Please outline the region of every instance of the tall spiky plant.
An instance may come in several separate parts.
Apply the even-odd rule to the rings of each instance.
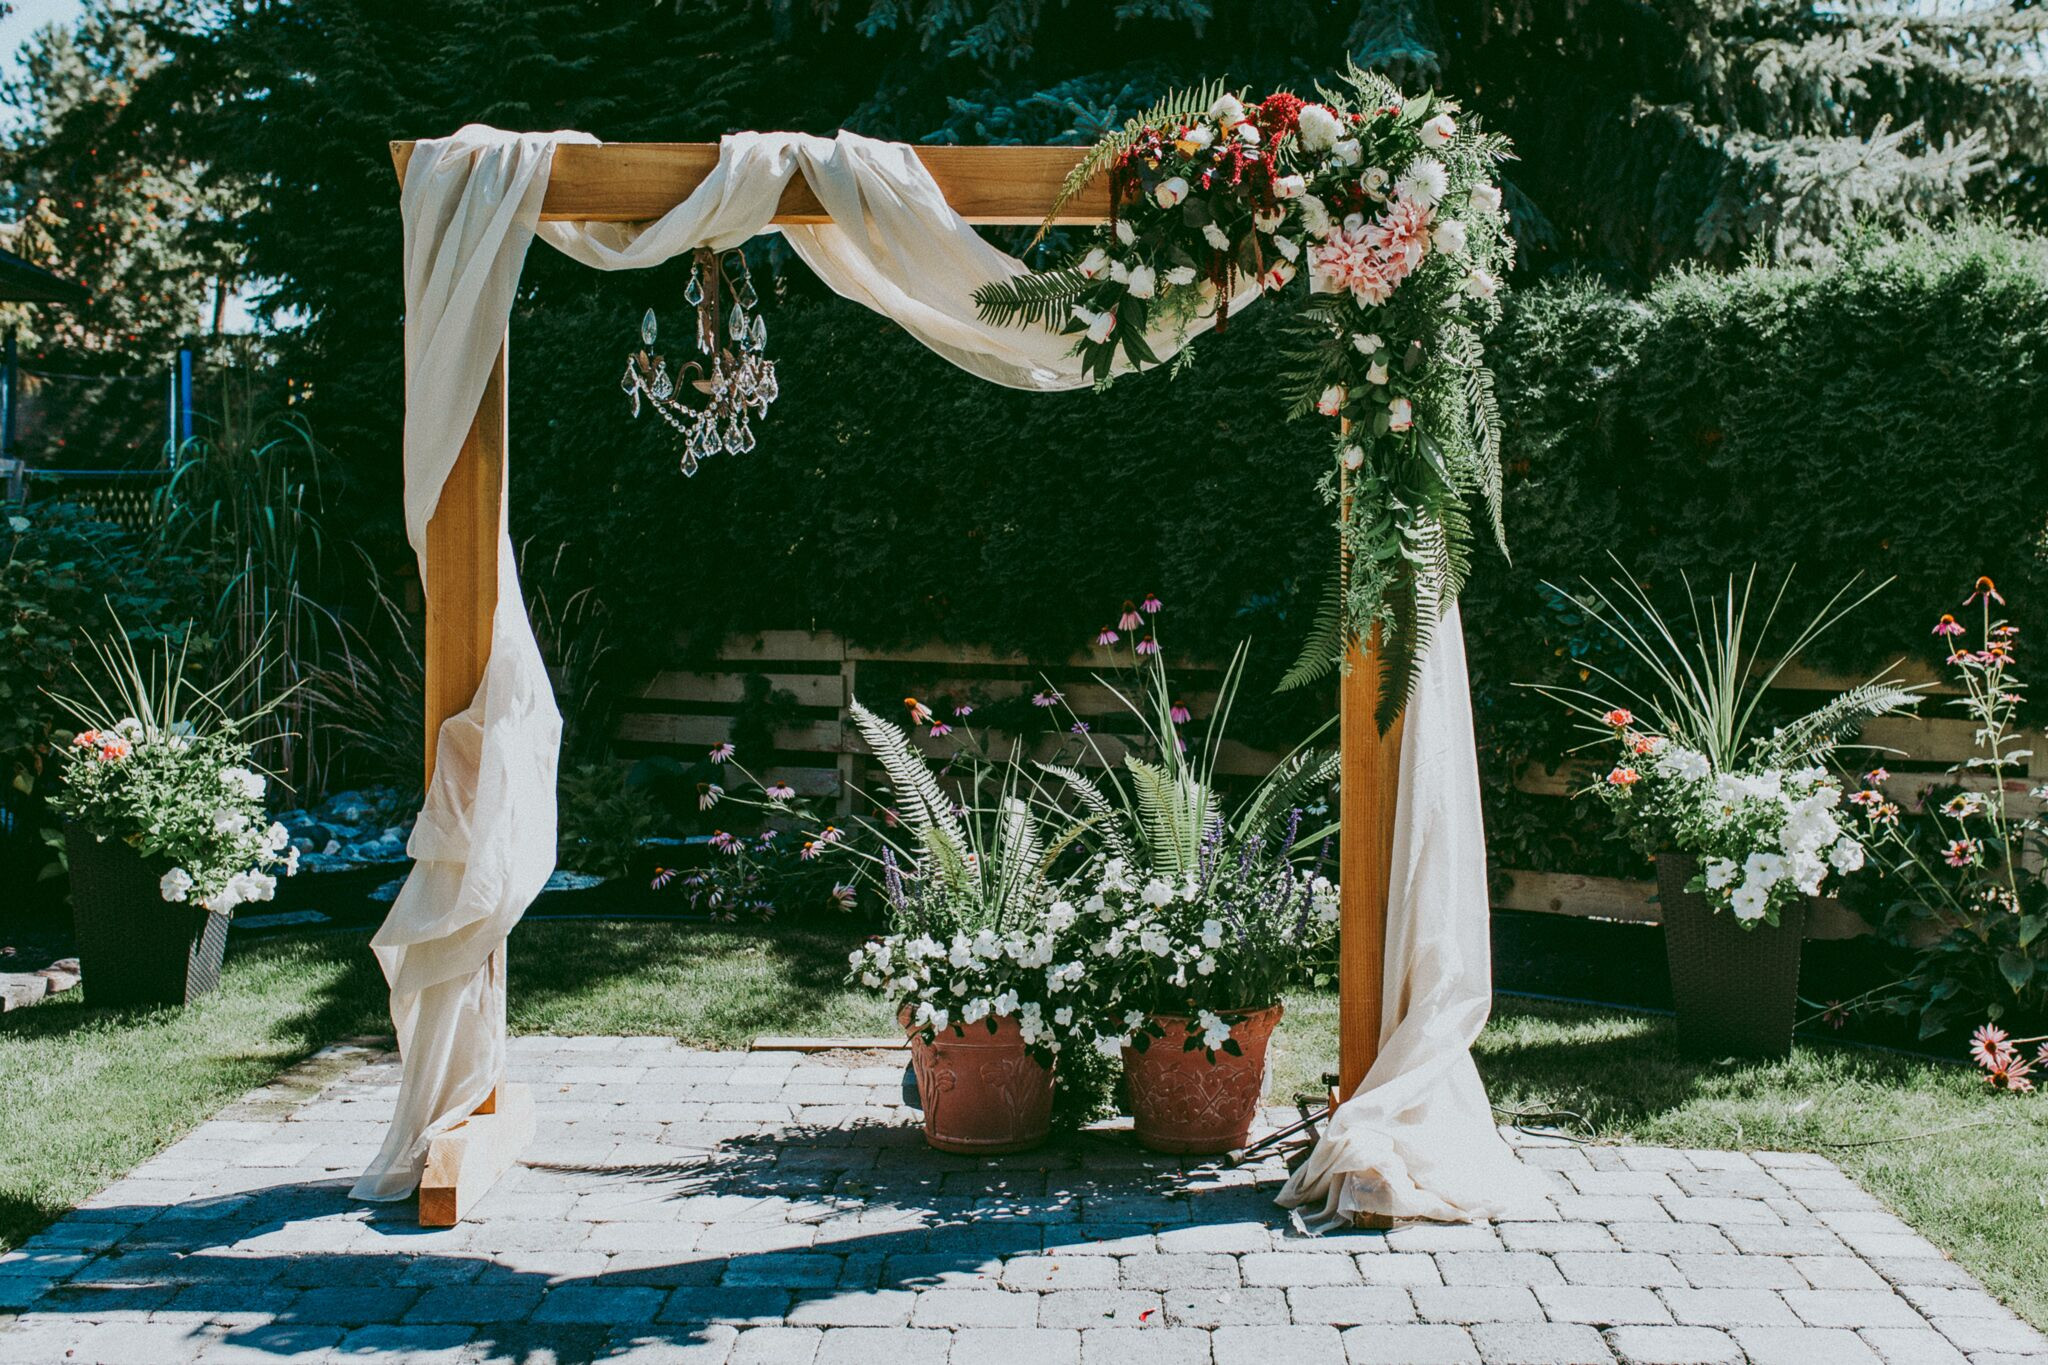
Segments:
[[[1539,684],[1534,688],[1565,703],[1605,739],[1613,730],[1601,717],[1619,701],[1652,720],[1660,734],[1705,756],[1717,772],[1736,772],[1748,765],[1799,766],[1816,762],[1854,736],[1866,721],[1916,705],[1921,686],[1902,684],[1887,673],[1838,696],[1808,714],[1763,734],[1755,732],[1768,692],[1790,665],[1841,619],[1889,585],[1890,578],[1856,594],[1859,575],[1837,590],[1810,619],[1781,642],[1769,638],[1794,576],[1789,572],[1765,605],[1756,593],[1756,568],[1739,580],[1732,574],[1719,596],[1701,596],[1684,576],[1690,629],[1673,628],[1648,594],[1616,560],[1620,574],[1604,586],[1585,579],[1583,595],[1546,584],[1589,617],[1601,623],[1645,671],[1652,685],[1638,685],[1593,661],[1583,665],[1613,689],[1610,694]],[[1762,621],[1752,634],[1752,614],[1761,607]]]

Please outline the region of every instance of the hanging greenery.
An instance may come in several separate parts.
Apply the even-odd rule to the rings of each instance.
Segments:
[[[1215,84],[1168,98],[1097,143],[1066,182],[1054,213],[1097,175],[1108,175],[1112,218],[1062,267],[983,288],[975,300],[984,319],[1068,333],[1098,384],[1183,351],[1198,326],[1225,327],[1232,308],[1261,293],[1286,297],[1295,307],[1276,357],[1277,387],[1291,414],[1341,419],[1321,492],[1338,513],[1341,588],[1287,679],[1296,686],[1326,675],[1357,641],[1371,640],[1383,657],[1379,723],[1388,728],[1406,702],[1443,606],[1455,600],[1470,569],[1470,498],[1480,497],[1504,549],[1498,412],[1479,337],[1498,314],[1498,285],[1514,254],[1493,170],[1510,155],[1506,139],[1481,132],[1453,101],[1426,94],[1408,98],[1383,77],[1351,67],[1336,88],[1317,87],[1314,102],[1283,91],[1254,102]]]

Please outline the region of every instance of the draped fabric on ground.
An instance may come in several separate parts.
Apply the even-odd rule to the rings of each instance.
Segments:
[[[971,299],[980,285],[1026,272],[1025,264],[989,245],[951,209],[910,148],[857,137],[743,133],[725,139],[717,168],[685,202],[651,225],[538,223],[555,145],[592,140],[580,133],[511,134],[472,125],[450,138],[417,143],[404,186],[406,305],[406,523],[425,576],[425,531],[476,410],[508,319],[525,250],[535,235],[597,269],[646,268],[702,246],[727,249],[776,230],[831,289],[890,318],[961,368],[1008,387],[1056,391],[1090,384],[1066,336],[980,322]],[[1468,1051],[1490,1004],[1483,840],[1462,643],[1454,611],[1446,616],[1405,727],[1381,1059],[1284,1196],[1334,1221],[1364,1213],[1449,1219],[1497,1213],[1529,1194],[1532,1180],[1501,1143]],[[409,849],[418,863],[374,944],[388,979],[405,1072],[385,1149],[355,1189],[365,1199],[401,1198],[417,1184],[428,1140],[470,1114],[503,1072],[505,1003],[487,963],[552,870],[558,720],[504,540],[490,662],[473,704],[440,729],[435,776]],[[834,220],[820,226],[770,226],[784,186],[801,174]],[[1161,330],[1148,339],[1155,354],[1170,355],[1190,334]],[[1233,311],[1257,296],[1254,286],[1230,300]]]

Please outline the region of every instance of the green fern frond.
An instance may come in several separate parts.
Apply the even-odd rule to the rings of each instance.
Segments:
[[[1812,712],[1778,729],[1769,739],[1761,742],[1763,760],[1771,766],[1788,767],[1806,765],[1820,760],[1837,747],[1854,739],[1868,720],[1910,708],[1919,702],[1918,689],[1899,685],[1885,678],[1849,689]]]
[[[1345,631],[1343,579],[1340,571],[1332,573],[1326,582],[1307,636],[1295,661],[1279,680],[1275,690],[1288,691],[1311,685],[1329,676],[1341,661],[1348,644]]]
[[[1091,817],[1084,825],[1094,825],[1102,830],[1104,840],[1112,855],[1136,862],[1136,853],[1124,828],[1124,821],[1117,807],[1093,780],[1072,767],[1040,762],[1039,767],[1062,782]]]
[[[929,829],[965,864],[970,843],[952,803],[933,776],[922,754],[913,749],[903,731],[854,700],[848,706],[858,729],[889,778],[900,806],[899,815],[922,836]]]
[[[1094,145],[1065,179],[1046,217],[1030,243],[1035,246],[1051,228],[1060,210],[1094,178],[1105,171],[1149,128],[1166,124],[1186,122],[1207,111],[1226,92],[1225,80],[1218,78],[1193,88],[1169,92],[1146,111],[1126,121],[1122,129],[1110,133]]]
[[[1057,331],[1068,322],[1073,304],[1084,295],[1092,283],[1075,268],[1069,267],[1050,271],[1022,273],[1006,280],[991,281],[973,294],[978,316],[982,321],[995,325],[1036,326]]]
[[[1287,757],[1267,777],[1246,804],[1236,822],[1236,833],[1241,838],[1261,831],[1284,818],[1287,813],[1306,804],[1310,798],[1336,778],[1341,766],[1341,752],[1334,750],[1303,749]]]
[[[1403,572],[1389,589],[1391,622],[1379,633],[1380,669],[1375,721],[1381,734],[1387,734],[1400,717],[1419,680],[1420,667],[1434,629],[1434,613],[1418,597],[1415,574]]]

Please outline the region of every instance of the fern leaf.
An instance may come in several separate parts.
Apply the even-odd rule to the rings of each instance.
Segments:
[[[1060,779],[1090,815],[1090,820],[1083,823],[1098,825],[1103,831],[1104,841],[1112,855],[1136,862],[1136,852],[1127,835],[1123,815],[1094,781],[1075,769],[1061,765],[1040,763],[1040,769]]]
[[[1036,326],[1058,331],[1069,320],[1072,304],[1082,297],[1092,284],[1077,269],[1070,267],[1050,271],[1022,273],[1005,280],[988,282],[973,294],[979,319],[995,325]]]
[[[928,829],[966,865],[970,844],[952,803],[931,772],[923,756],[913,749],[903,731],[853,700],[849,709],[862,735],[887,774],[899,802],[901,817],[922,837]]]
[[[1855,738],[1868,720],[1909,708],[1920,700],[1917,690],[1882,679],[1851,688],[1810,713],[1782,727],[1760,744],[1766,761],[1773,766],[1797,766],[1819,761],[1835,748]]]
[[[1277,691],[1293,690],[1313,684],[1328,676],[1340,663],[1348,645],[1344,627],[1344,597],[1342,577],[1340,572],[1332,574],[1326,582],[1308,634],[1295,661],[1283,675],[1276,686]]]
[[[1093,146],[1064,180],[1051,208],[1031,241],[1034,246],[1044,238],[1062,208],[1092,180],[1107,170],[1137,139],[1146,129],[1164,124],[1186,122],[1207,111],[1225,92],[1225,81],[1219,78],[1193,88],[1170,92],[1144,112],[1126,121],[1121,129],[1108,134]]]

